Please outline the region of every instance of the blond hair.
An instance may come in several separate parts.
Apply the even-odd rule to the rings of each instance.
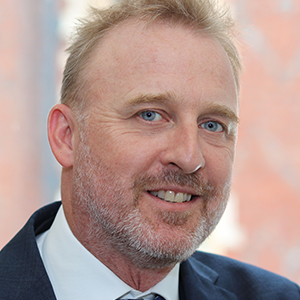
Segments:
[[[61,94],[61,102],[81,112],[85,105],[82,93],[84,86],[84,71],[88,72],[85,68],[93,51],[107,31],[123,21],[134,18],[152,22],[156,20],[165,20],[171,23],[175,23],[187,25],[206,34],[218,40],[223,47],[227,54],[231,64],[237,87],[239,90],[239,76],[241,65],[239,54],[235,45],[235,25],[233,20],[226,5],[221,5],[217,0],[123,0],[105,10],[101,10],[93,8],[90,15],[86,19],[82,20],[77,29],[73,44],[67,50],[69,56],[67,60],[64,72]]]

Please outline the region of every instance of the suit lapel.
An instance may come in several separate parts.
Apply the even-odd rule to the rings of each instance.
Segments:
[[[37,247],[35,235],[49,228],[60,205],[60,203],[54,203],[37,211],[29,220],[25,226],[21,230],[3,249],[0,256],[0,262],[1,266],[0,271],[0,299],[37,300],[41,299],[46,300],[56,300],[55,296]]]
[[[181,264],[180,269],[180,279],[179,290],[180,300],[224,300],[222,299],[231,300],[237,300],[236,295],[216,285],[217,280],[219,276],[215,271],[209,268],[197,260],[192,257],[186,261]]]

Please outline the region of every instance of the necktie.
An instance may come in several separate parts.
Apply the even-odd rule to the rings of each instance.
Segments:
[[[155,296],[154,300],[165,300],[165,299],[158,295],[156,296]],[[120,299],[123,300],[135,300],[133,299]],[[142,298],[138,298],[140,299],[136,299],[139,300],[144,300]]]

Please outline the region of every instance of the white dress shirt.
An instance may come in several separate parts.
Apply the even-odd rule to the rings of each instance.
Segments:
[[[61,206],[50,229],[37,237],[37,242],[40,253],[55,293],[57,300],[111,300],[120,299],[124,296],[133,299],[144,296],[145,299],[150,300],[154,297],[150,293],[159,294],[167,300],[179,300],[179,293],[178,289],[179,283],[179,265],[178,263],[163,280],[147,291],[143,293],[133,289],[125,283],[109,269],[89,252],[75,237],[68,226],[62,207]]]

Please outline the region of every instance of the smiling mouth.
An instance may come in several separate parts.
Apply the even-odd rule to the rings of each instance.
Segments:
[[[162,200],[173,203],[178,203],[189,202],[193,197],[193,195],[192,194],[184,193],[177,193],[173,191],[169,190],[160,190],[158,191],[147,191],[151,194],[161,199]]]

